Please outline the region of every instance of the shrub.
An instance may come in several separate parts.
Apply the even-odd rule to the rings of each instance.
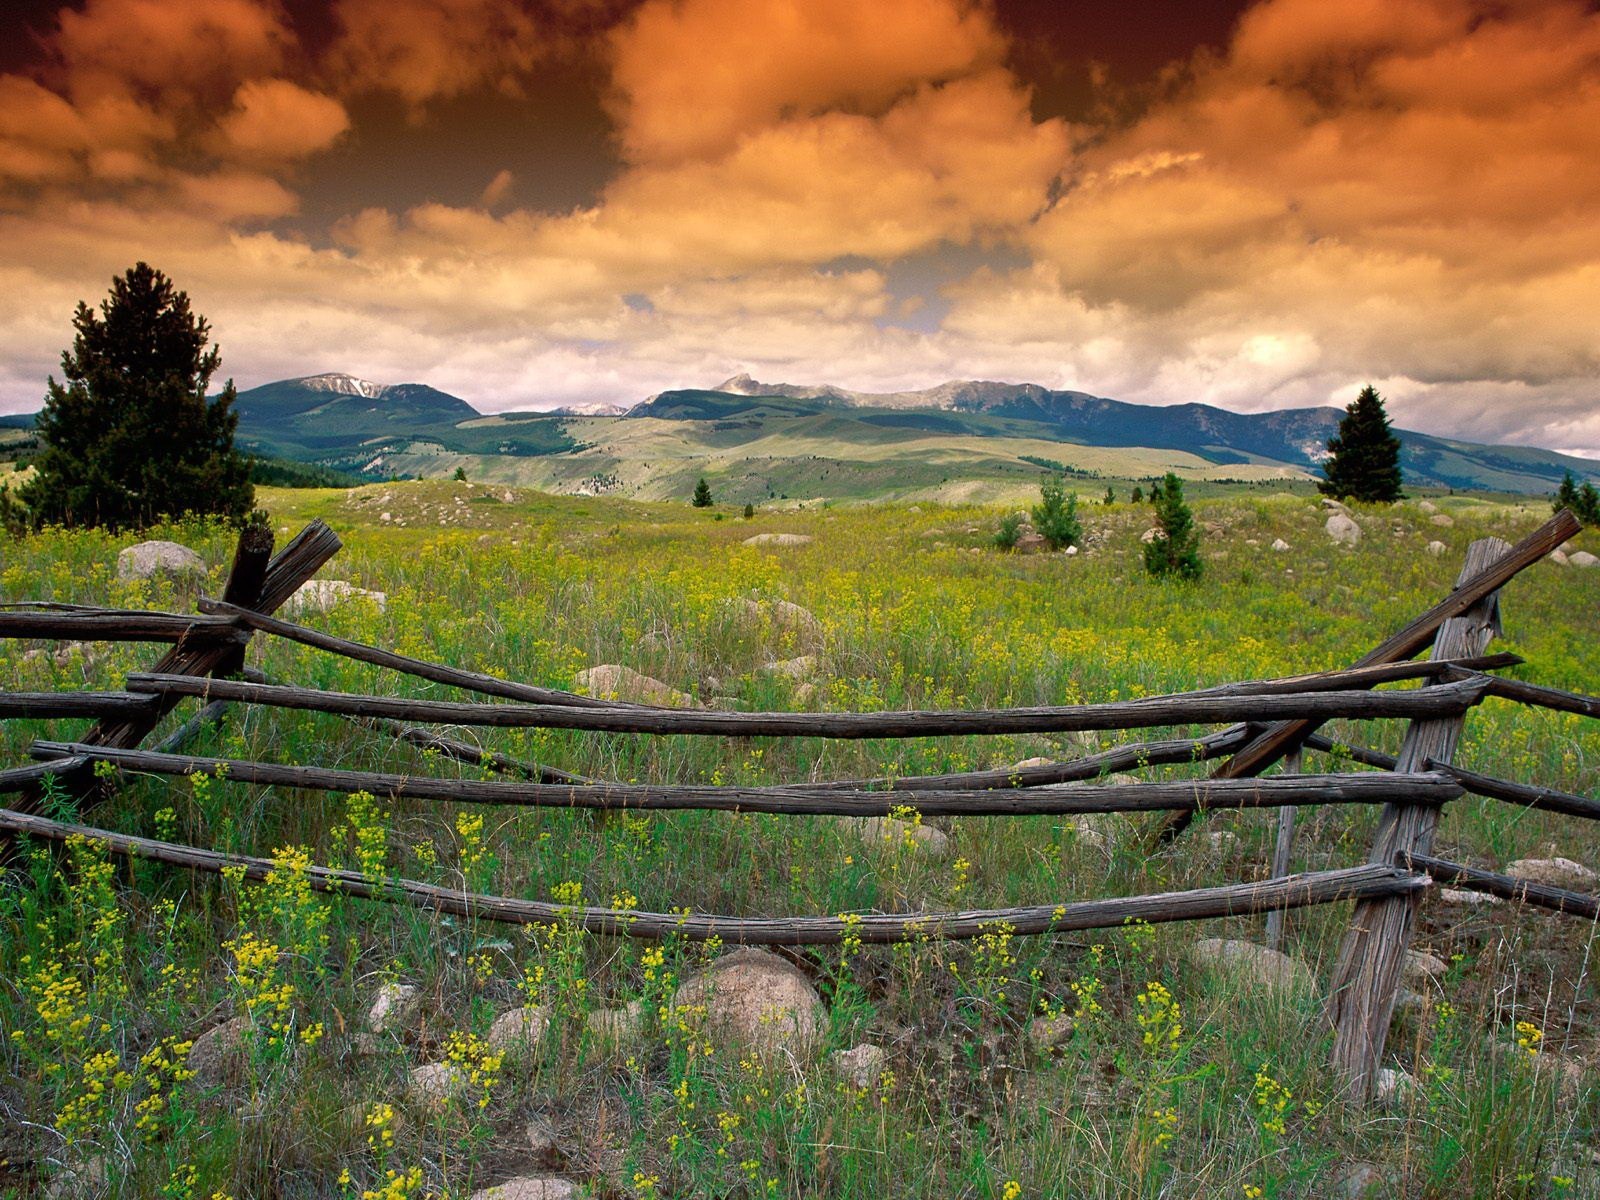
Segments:
[[[1046,479],[1041,486],[1041,503],[1032,510],[1035,528],[1051,548],[1057,550],[1081,543],[1082,528],[1076,514],[1076,496],[1067,494],[1063,476],[1056,475]]]
[[[705,508],[712,506],[713,500],[711,491],[705,478],[701,477],[698,481],[692,497],[692,505],[697,508]]]
[[[1012,513],[1001,518],[997,529],[993,537],[993,543],[997,548],[1008,551],[1014,549],[1020,539],[1022,522],[1021,514]]]

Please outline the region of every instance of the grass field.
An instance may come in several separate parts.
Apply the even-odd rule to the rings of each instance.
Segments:
[[[1196,969],[1186,951],[1200,937],[1261,938],[1258,918],[1021,939],[1000,928],[970,945],[846,946],[801,956],[830,1013],[815,1055],[741,1054],[671,1006],[672,987],[719,949],[527,931],[308,893],[297,864],[312,861],[557,902],[760,915],[906,911],[1053,902],[1264,878],[1274,827],[1271,813],[1214,814],[1169,850],[1150,855],[1134,821],[996,817],[939,820],[950,853],[925,856],[901,838],[866,842],[848,819],[488,809],[256,788],[201,774],[175,782],[129,776],[91,820],[118,829],[281,859],[267,888],[22,844],[0,879],[0,1194],[232,1197],[463,1197],[516,1174],[559,1174],[594,1196],[1080,1197],[1599,1196],[1600,1034],[1589,924],[1516,907],[1424,904],[1416,942],[1446,965],[1398,1015],[1384,1061],[1416,1081],[1391,1103],[1362,1111],[1338,1101],[1320,995],[1350,911],[1344,904],[1290,915],[1287,946],[1318,986],[1279,993]],[[1047,704],[1120,698],[1347,664],[1448,591],[1470,540],[1493,533],[1514,541],[1549,515],[1541,504],[1441,497],[1446,527],[1414,503],[1356,511],[1362,542],[1336,548],[1311,497],[1240,489],[1197,502],[1206,574],[1194,585],[1151,582],[1139,564],[1148,507],[1084,505],[1089,544],[1078,557],[1002,555],[989,543],[1001,509],[926,504],[759,511],[545,495],[501,486],[426,483],[261,494],[282,540],[313,515],[333,523],[346,547],[321,573],[388,594],[387,607],[356,601],[306,621],[372,644],[528,682],[567,687],[584,666],[619,662],[719,706],[847,710]],[[1088,753],[1088,738],[1040,737],[844,742],[481,731],[484,747],[619,781],[769,783],[966,769]],[[158,531],[197,548],[211,568],[201,583],[118,584],[115,553],[133,537],[54,532],[0,545],[0,602],[43,599],[186,610],[226,574],[232,535],[207,526]],[[1505,648],[1527,656],[1516,677],[1591,694],[1600,690],[1595,572],[1540,562],[1504,591]],[[1600,723],[1491,701],[1469,714],[1458,763],[1591,796],[1600,793]],[[196,753],[418,773],[480,773],[327,716],[238,712],[193,743]],[[1489,868],[1551,852],[1595,864],[1600,838],[1581,822],[1466,797],[1446,810],[1438,853]],[[149,646],[27,656],[28,644],[0,643],[0,677],[17,690],[113,686],[157,657]],[[455,697],[447,690],[273,641],[251,656],[273,678],[340,690]],[[1302,809],[1295,869],[1353,865],[1365,857],[1374,812]],[[184,1043],[238,1016],[251,1030],[237,1077],[207,1089],[187,1077]],[[548,1006],[551,1030],[525,1060],[490,1054],[482,1041],[497,1015],[528,1002]],[[421,1014],[364,1048],[362,1018],[382,985],[419,986]],[[471,1076],[462,1095],[438,1107],[407,1099],[408,1072],[444,1059]],[[24,762],[32,738],[78,735],[81,721],[0,727],[0,766]],[[829,1055],[869,1041],[888,1052],[864,1087],[840,1077]],[[729,604],[739,598],[792,601],[816,615],[818,633]],[[642,1035],[618,1046],[590,1017],[643,1001]],[[1029,1044],[1033,1017],[1074,1016],[1073,1033],[1045,1054]],[[1343,723],[1335,737],[1394,750],[1399,727]],[[760,531],[810,534],[805,546],[745,546]],[[554,1135],[535,1148],[527,1129],[537,1119]]]

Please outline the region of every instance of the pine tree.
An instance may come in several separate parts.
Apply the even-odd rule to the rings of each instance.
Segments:
[[[1052,550],[1059,550],[1069,546],[1081,544],[1082,528],[1076,514],[1076,494],[1066,494],[1064,476],[1056,475],[1047,478],[1041,485],[1041,503],[1032,509],[1035,528]]]
[[[711,491],[705,478],[701,477],[698,481],[692,497],[692,505],[697,508],[705,508],[712,506],[713,500]]]
[[[1571,473],[1567,470],[1552,504],[1553,511],[1570,510],[1584,525],[1600,527],[1600,493],[1591,482],[1587,481],[1580,487]]]
[[[1155,507],[1160,533],[1143,547],[1146,570],[1153,576],[1177,575],[1184,580],[1198,579],[1204,569],[1198,553],[1198,531],[1194,524],[1191,512],[1184,500],[1181,482],[1175,474],[1168,473],[1160,485]]]
[[[34,522],[122,529],[192,513],[243,520],[254,504],[248,460],[233,448],[235,391],[231,380],[214,401],[207,401],[206,390],[221,361],[218,347],[207,348],[210,332],[206,319],[191,313],[188,297],[158,271],[141,262],[116,279],[98,314],[81,301],[72,320],[77,332],[72,348],[61,356],[64,385],[50,377],[45,405],[36,422],[43,446],[36,461],[37,473],[21,493]]]
[[[1320,491],[1337,499],[1351,498],[1359,501],[1391,503],[1402,498],[1402,478],[1399,462],[1400,442],[1392,433],[1381,398],[1374,388],[1368,384],[1347,409],[1336,436],[1328,441],[1329,456],[1323,464],[1325,479],[1318,485]]]

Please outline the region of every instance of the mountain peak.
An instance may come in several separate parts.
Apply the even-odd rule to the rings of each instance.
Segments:
[[[387,389],[386,385],[377,384],[345,373],[330,372],[289,381],[310,390],[370,398],[379,398]]]

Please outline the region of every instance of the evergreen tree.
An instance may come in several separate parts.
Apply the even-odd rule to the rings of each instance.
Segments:
[[[712,506],[713,500],[711,491],[705,478],[701,477],[698,481],[692,497],[692,505],[697,508],[705,508]]]
[[[1195,580],[1201,575],[1203,568],[1198,552],[1198,531],[1194,524],[1191,512],[1184,500],[1181,482],[1175,474],[1168,473],[1160,485],[1155,507],[1160,533],[1143,547],[1146,570],[1153,576],[1177,575],[1184,580]]]
[[[1584,525],[1600,527],[1600,493],[1591,482],[1586,481],[1580,488],[1571,472],[1567,470],[1552,504],[1553,511],[1570,510]]]
[[[458,482],[467,482],[467,476],[463,466],[458,466],[455,471],[452,480]]]
[[[1323,464],[1325,479],[1318,485],[1320,491],[1337,499],[1351,498],[1360,501],[1390,503],[1402,498],[1402,478],[1399,464],[1400,442],[1392,433],[1381,398],[1374,388],[1368,384],[1348,407],[1336,435],[1328,443],[1329,457]]]
[[[1103,497],[1103,504],[1109,506],[1115,504],[1115,492],[1113,487],[1108,485],[1105,493]]]
[[[1135,504],[1143,503],[1144,498],[1144,494],[1141,486],[1135,485],[1130,496],[1130,501]]]
[[[1076,496],[1067,494],[1063,475],[1058,474],[1046,478],[1041,487],[1041,503],[1032,509],[1035,529],[1046,541],[1052,550],[1060,550],[1067,546],[1081,544],[1082,528],[1076,514]]]
[[[744,519],[751,519],[755,516],[755,511],[753,503],[747,502],[743,510],[743,515]]]
[[[218,347],[207,348],[210,331],[205,319],[190,312],[188,296],[142,261],[115,280],[98,313],[80,301],[74,317],[75,341],[61,359],[65,384],[49,379],[46,401],[37,423],[43,447],[36,461],[37,473],[21,493],[34,522],[136,528],[190,512],[243,520],[254,504],[247,459],[233,447],[235,389],[231,380],[214,402],[206,399],[206,389],[221,360]]]

